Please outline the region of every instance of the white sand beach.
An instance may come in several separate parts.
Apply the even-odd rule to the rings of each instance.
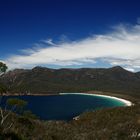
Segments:
[[[130,106],[134,104],[130,101],[125,99],[124,99],[112,96],[99,94],[95,94],[83,93],[60,93],[60,95],[71,94],[85,95],[96,96],[98,96],[108,98],[114,99],[122,102],[127,106]]]

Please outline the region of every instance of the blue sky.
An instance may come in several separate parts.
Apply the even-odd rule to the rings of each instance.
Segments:
[[[140,41],[140,1],[138,0],[64,0],[0,0],[0,60],[6,62],[10,69],[19,68],[31,68],[38,65],[41,66],[45,66],[55,68],[68,67],[72,68],[85,67],[109,67],[119,65],[131,71],[140,71],[140,56],[138,53],[140,49],[139,45]]]

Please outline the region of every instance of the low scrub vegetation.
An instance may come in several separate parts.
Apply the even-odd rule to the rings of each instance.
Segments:
[[[91,112],[86,112],[80,115],[77,120],[73,120],[68,122],[62,121],[42,121],[35,118],[30,117],[30,114],[27,118],[27,116],[21,116],[13,114],[14,115],[14,119],[15,125],[6,133],[1,134],[1,138],[8,138],[8,137],[14,140],[18,139],[19,140],[91,140],[95,139],[100,140],[133,140],[140,139],[140,105],[134,105],[136,106],[126,107],[121,107],[105,109],[100,110]]]

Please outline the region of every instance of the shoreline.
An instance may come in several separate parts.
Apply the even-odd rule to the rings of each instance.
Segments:
[[[79,94],[83,95],[98,96],[108,98],[117,100],[122,102],[127,106],[131,106],[135,104],[131,101],[126,99],[124,99],[125,97],[124,98],[120,97],[118,97],[114,95],[110,95],[99,93],[88,93],[90,92],[86,93],[87,92],[83,93],[63,93],[49,94],[27,94],[27,95],[15,93],[16,94],[3,94],[3,96],[53,96],[57,95],[72,94],[77,94],[81,95]]]
[[[124,103],[126,106],[131,106],[134,104],[130,101],[122,98],[120,98],[113,96],[109,95],[97,94],[93,93],[95,94],[87,93],[59,93],[59,95],[73,94],[81,95],[85,95],[94,96],[103,97],[112,99],[117,100]]]

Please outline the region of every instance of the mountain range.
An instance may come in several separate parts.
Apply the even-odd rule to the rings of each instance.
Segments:
[[[31,94],[54,94],[62,92],[80,92],[95,91],[93,90],[100,91],[111,92],[127,94],[140,96],[140,72],[138,72],[134,73],[126,70],[119,66],[117,66],[110,68],[91,68],[69,69],[65,69],[67,68],[59,69],[52,69],[38,66],[32,69],[16,69],[8,72],[2,76],[1,75],[0,81],[3,85],[7,86],[8,90],[8,92],[12,93]]]

